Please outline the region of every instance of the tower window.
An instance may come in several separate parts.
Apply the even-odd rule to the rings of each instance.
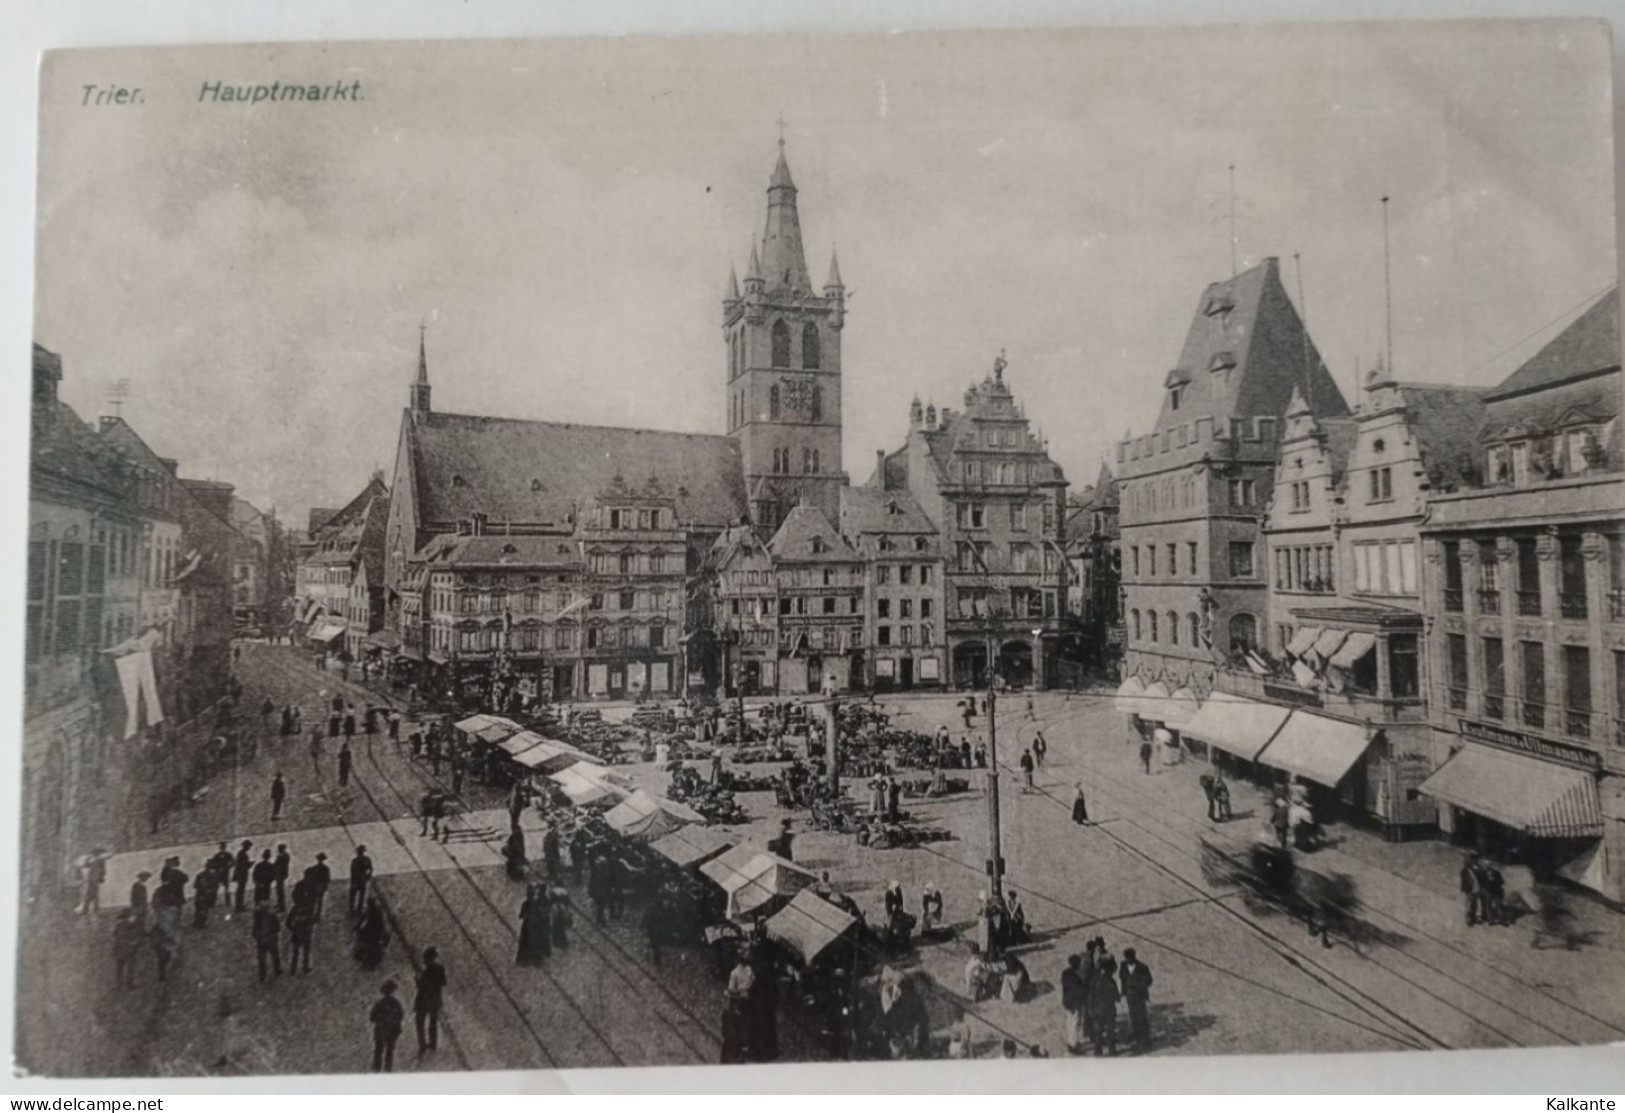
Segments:
[[[811,401],[810,405],[811,415],[811,421],[820,423],[823,419],[823,405],[822,390],[820,386],[814,385],[811,389]]]
[[[808,322],[803,326],[802,339],[802,366],[806,369],[819,369],[821,365],[821,344],[818,329],[815,323]]]
[[[769,397],[769,420],[778,420],[780,416],[780,388],[776,385],[770,386]]]
[[[774,322],[771,334],[771,365],[775,368],[790,368],[790,356],[791,336],[789,326],[781,319]]]

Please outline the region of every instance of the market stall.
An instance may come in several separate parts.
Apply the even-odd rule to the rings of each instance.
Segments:
[[[743,921],[759,915],[770,915],[784,905],[796,893],[811,886],[816,880],[814,875],[786,860],[743,843],[701,867],[701,872],[721,888],[726,898],[725,914],[729,920]]]
[[[787,905],[764,923],[768,936],[780,945],[805,969],[825,958],[831,965],[852,969],[852,953],[859,921],[809,890],[805,889],[794,895]]]
[[[607,824],[625,838],[648,841],[659,838],[677,830],[685,824],[704,824],[704,817],[682,804],[655,796],[644,790],[638,790],[606,813],[604,818]]]
[[[651,849],[675,865],[681,867],[700,866],[733,848],[737,844],[734,839],[718,829],[698,824],[690,824],[667,833],[651,843]]]
[[[597,767],[579,764],[552,774],[548,778],[564,793],[573,807],[585,807],[604,804],[612,804],[631,794],[631,790],[589,778],[583,771]]]

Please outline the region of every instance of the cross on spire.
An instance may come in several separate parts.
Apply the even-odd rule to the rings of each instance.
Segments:
[[[781,112],[776,122],[779,129],[778,145],[782,151],[785,146],[785,131],[788,125]]]

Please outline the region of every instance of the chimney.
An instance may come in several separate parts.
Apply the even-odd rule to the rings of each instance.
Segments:
[[[483,513],[474,513],[471,517],[471,529],[473,537],[484,536],[486,531],[486,515]]]
[[[119,419],[111,415],[104,415],[99,418],[99,430],[103,433],[107,432],[115,423]]]
[[[885,489],[886,485],[885,476],[885,451],[882,449],[876,449],[876,484],[878,488]]]

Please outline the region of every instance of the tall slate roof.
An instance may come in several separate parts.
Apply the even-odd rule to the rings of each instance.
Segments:
[[[818,507],[803,503],[792,509],[768,545],[769,551],[776,561],[856,561],[860,558]]]
[[[1487,391],[1484,401],[1496,401],[1547,388],[1605,371],[1618,369],[1621,365],[1619,318],[1619,293],[1616,285],[1607,293],[1501,383]]]
[[[1304,398],[1317,417],[1347,416],[1350,410],[1280,281],[1278,260],[1272,257],[1228,280],[1212,283],[1202,293],[1177,364],[1166,381],[1183,383],[1178,410],[1173,409],[1171,392],[1166,393],[1156,426],[1158,430],[1210,416],[1218,427],[1231,417],[1278,416],[1285,412],[1294,386],[1301,386]]]
[[[869,533],[936,533],[936,527],[914,497],[905,490],[882,490],[872,487],[842,487],[841,492],[841,524],[843,531],[850,535]]]
[[[414,415],[409,430],[419,520],[427,525],[448,525],[484,514],[491,528],[505,522],[566,527],[576,513],[620,476],[635,487],[655,477],[674,495],[677,515],[685,523],[719,528],[743,517],[746,505],[742,464],[737,443],[731,437],[439,413]]]
[[[1486,389],[1477,387],[1408,383],[1402,383],[1397,386],[1406,407],[1407,421],[1418,440],[1431,486],[1437,491],[1478,484],[1481,477],[1479,435],[1485,415]]]

